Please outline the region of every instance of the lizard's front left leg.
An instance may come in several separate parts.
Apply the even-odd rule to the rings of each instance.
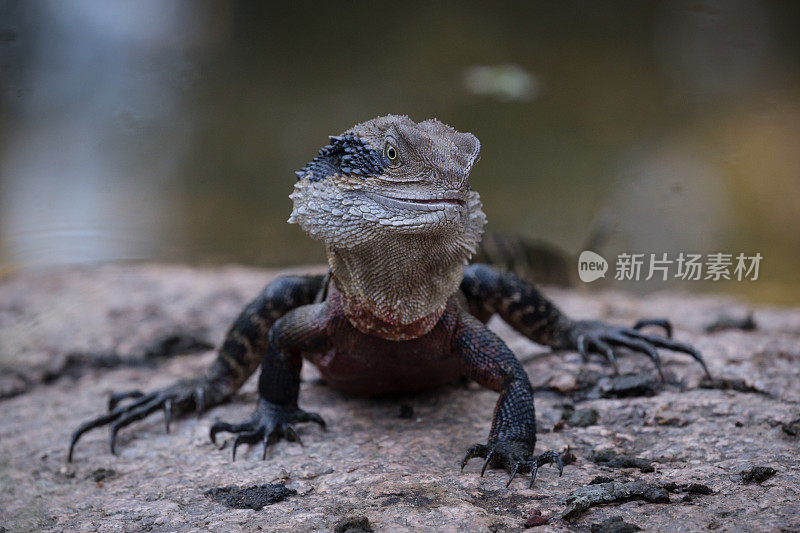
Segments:
[[[236,424],[219,421],[212,425],[210,432],[211,441],[216,443],[216,435],[223,431],[237,434],[233,446],[233,460],[235,460],[237,447],[241,444],[252,444],[263,441],[262,460],[266,455],[268,446],[281,438],[302,443],[292,423],[315,422],[325,429],[325,421],[317,414],[299,409],[298,400],[303,352],[312,352],[324,350],[327,344],[324,316],[326,303],[321,303],[298,308],[277,321],[270,331],[267,349],[262,362],[259,383],[259,399],[256,409],[249,420]]]
[[[550,463],[558,465],[560,476],[563,471],[563,465],[559,454],[551,450],[533,457],[536,440],[536,426],[532,386],[522,366],[505,343],[473,316],[462,311],[454,337],[454,352],[461,359],[466,376],[483,386],[500,393],[494,412],[489,438],[486,444],[475,444],[467,452],[461,464],[462,471],[471,458],[480,457],[485,459],[481,472],[482,477],[487,467],[502,468],[510,473],[507,487],[517,474],[531,473],[530,486],[534,483],[539,466]]]

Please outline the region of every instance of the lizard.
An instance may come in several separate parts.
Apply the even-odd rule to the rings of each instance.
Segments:
[[[487,441],[470,446],[461,462],[462,471],[472,458],[483,458],[481,477],[488,467],[507,470],[510,483],[518,475],[531,474],[531,487],[541,466],[551,464],[563,472],[561,456],[552,449],[535,455],[536,431],[533,389],[525,369],[509,348],[486,324],[494,313],[532,341],[561,350],[577,350],[585,357],[596,352],[617,370],[615,351],[622,346],[650,357],[663,380],[658,348],[687,353],[709,373],[697,349],[672,339],[670,322],[662,319],[641,320],[629,328],[596,321],[570,319],[529,283],[508,272],[483,264],[468,264],[481,239],[486,220],[478,193],[470,187],[469,176],[482,147],[474,134],[459,132],[435,118],[416,123],[406,116],[390,115],[365,121],[332,138],[298,174],[292,194],[293,209],[289,220],[325,246],[329,266],[328,275],[290,275],[273,280],[233,321],[210,369],[204,374],[146,394],[138,390],[111,394],[107,413],[82,424],[72,435],[67,459],[71,462],[76,443],[85,432],[108,424],[111,453],[120,429],[163,409],[168,430],[172,413],[200,412],[227,401],[260,366],[259,397],[253,416],[236,423],[217,421],[209,427],[212,442],[220,432],[234,434],[233,461],[240,444],[263,444],[262,460],[269,445],[281,439],[300,442],[295,424],[310,422],[327,427],[321,416],[299,407],[300,373],[304,359],[314,364],[328,385],[350,394],[370,396],[427,390],[464,377],[499,393]],[[665,336],[643,333],[647,325],[664,327]]]

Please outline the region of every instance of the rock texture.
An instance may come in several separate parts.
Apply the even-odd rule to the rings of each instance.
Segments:
[[[234,464],[228,446],[220,451],[208,441],[208,428],[215,418],[234,420],[249,415],[255,401],[255,380],[250,381],[232,403],[212,409],[201,418],[180,418],[166,435],[162,415],[156,415],[120,432],[117,458],[108,453],[106,431],[91,432],[78,444],[74,464],[64,463],[69,436],[78,423],[103,411],[109,392],[137,388],[149,390],[199,372],[210,363],[228,325],[246,301],[277,273],[237,268],[211,270],[161,266],[108,266],[99,268],[17,273],[0,281],[0,531],[199,531],[347,531],[420,530],[521,531],[527,526],[543,531],[661,530],[799,530],[800,519],[800,309],[754,309],[755,330],[728,329],[708,334],[704,330],[722,316],[747,317],[748,306],[728,298],[665,293],[639,298],[612,292],[545,291],[570,315],[627,324],[642,316],[666,316],[676,324],[676,337],[702,349],[716,380],[704,383],[700,368],[686,356],[664,353],[668,383],[660,384],[649,360],[636,354],[619,357],[624,376],[615,379],[598,358],[585,365],[574,352],[553,353],[518,336],[497,318],[491,324],[521,358],[537,390],[539,449],[569,450],[570,461],[560,479],[552,468],[543,468],[532,490],[521,476],[505,489],[506,473],[491,470],[481,479],[477,461],[460,474],[458,464],[467,446],[486,438],[496,395],[471,384],[456,384],[423,395],[369,400],[347,397],[322,384],[313,368],[304,368],[301,404],[327,418],[329,431],[301,425],[303,444],[277,442],[262,462],[258,451],[242,448]]]

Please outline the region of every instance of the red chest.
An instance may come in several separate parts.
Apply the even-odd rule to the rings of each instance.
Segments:
[[[402,341],[392,341],[362,333],[350,324],[336,299],[330,300],[327,318],[328,346],[326,351],[317,353],[305,353],[304,357],[316,365],[326,382],[333,387],[348,393],[362,395],[373,395],[412,392],[434,388],[459,377],[462,373],[459,361],[452,353],[452,338],[459,312],[457,301],[452,297],[444,313],[432,330],[418,338]]]

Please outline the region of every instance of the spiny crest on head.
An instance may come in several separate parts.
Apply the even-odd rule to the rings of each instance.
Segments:
[[[331,143],[320,149],[317,157],[301,169],[295,172],[299,180],[307,177],[312,181],[320,181],[334,175],[357,176],[365,177],[370,176],[377,176],[383,173],[386,165],[380,152],[372,149],[358,136],[350,134],[330,137]]]

